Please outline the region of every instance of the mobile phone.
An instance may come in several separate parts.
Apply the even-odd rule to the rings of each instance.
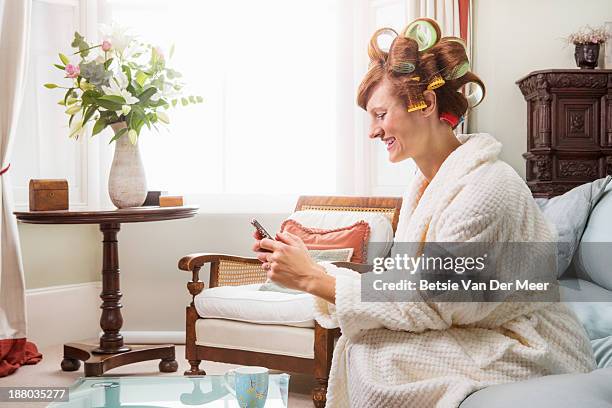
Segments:
[[[263,227],[256,219],[252,219],[250,223],[253,225],[263,238],[268,238],[274,240],[273,236],[266,231]]]

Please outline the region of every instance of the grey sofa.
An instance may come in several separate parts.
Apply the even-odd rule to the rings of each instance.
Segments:
[[[589,408],[612,407],[612,186],[608,177],[583,186],[576,196],[560,197],[554,204],[558,207],[547,214],[547,203],[543,201],[538,202],[546,215],[557,226],[561,236],[566,234],[564,241],[572,241],[571,235],[575,234],[575,246],[570,243],[565,246],[568,266],[564,264],[559,278],[562,299],[575,313],[584,326],[591,340],[599,368],[590,373],[554,375],[514,383],[492,386],[476,392],[466,398],[460,408],[513,408],[517,407],[524,408]]]

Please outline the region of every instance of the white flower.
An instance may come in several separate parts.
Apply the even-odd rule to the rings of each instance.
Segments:
[[[135,97],[126,89],[128,85],[128,79],[123,71],[119,71],[113,75],[109,82],[109,86],[102,86],[102,89],[106,95],[114,95],[123,97],[128,105],[137,103],[139,100]]]
[[[136,37],[128,34],[127,35],[128,28],[120,26],[120,25],[113,22],[111,26],[103,24],[99,24],[99,29],[103,36],[102,40],[109,41],[112,45],[112,50],[116,51],[117,53],[121,54]]]
[[[176,97],[180,96],[181,94],[180,92],[176,90],[173,84],[165,82],[163,85],[163,89],[159,90],[154,94],[152,95],[150,99],[155,102],[162,98],[169,100]]]
[[[140,56],[144,55],[146,51],[146,47],[139,43],[135,41],[129,44],[124,50],[122,54],[122,59],[127,61],[128,60],[137,60]]]
[[[159,120],[160,121],[163,123],[168,124],[170,123],[168,115],[164,112],[160,111],[156,113]]]
[[[82,110],[80,110],[74,114],[76,115],[74,116],[69,129],[70,133],[69,134],[69,138],[73,138],[73,137],[77,139],[81,136],[82,136],[85,130],[83,126],[83,117]]]

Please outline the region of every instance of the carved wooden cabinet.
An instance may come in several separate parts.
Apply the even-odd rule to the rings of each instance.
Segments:
[[[528,137],[527,152],[523,155],[526,160],[526,178],[534,197],[550,197],[562,194],[576,186],[612,173],[612,70],[596,69],[552,69],[532,72],[516,82],[527,102],[527,133]]]

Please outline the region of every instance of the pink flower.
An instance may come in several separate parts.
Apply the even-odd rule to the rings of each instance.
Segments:
[[[68,64],[67,64],[65,68],[66,74],[68,78],[75,78],[79,76],[80,74],[80,68],[78,65]]]
[[[112,45],[110,41],[106,40],[104,40],[101,47],[104,52],[108,52],[112,47]]]
[[[164,61],[165,57],[164,58],[163,49],[162,51],[161,47],[154,47],[153,49],[154,51],[157,55],[161,61]]]

